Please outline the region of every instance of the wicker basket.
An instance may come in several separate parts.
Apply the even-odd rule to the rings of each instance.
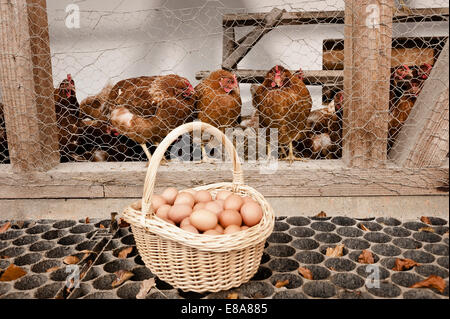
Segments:
[[[214,292],[239,286],[250,280],[257,271],[260,264],[266,239],[272,232],[275,220],[273,209],[261,194],[251,187],[244,185],[241,165],[234,146],[224,134],[214,127],[208,124],[200,122],[192,122],[181,126],[172,131],[157,148],[151,159],[145,180],[141,211],[134,209],[130,206],[125,209],[123,214],[126,221],[131,224],[138,251],[146,266],[157,276],[174,287],[186,291],[203,292],[207,291]],[[157,217],[150,205],[154,187],[157,170],[167,148],[180,136],[197,129],[207,132],[222,141],[226,151],[230,156],[233,166],[233,182],[218,183],[192,188],[196,190],[208,190],[214,196],[219,190],[228,190],[241,195],[249,196],[259,203],[263,210],[263,216],[260,223],[245,230],[236,233],[223,235],[207,235],[190,233]]]

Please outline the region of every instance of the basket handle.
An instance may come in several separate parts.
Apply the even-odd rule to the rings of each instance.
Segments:
[[[244,183],[243,178],[243,174],[240,161],[236,150],[232,142],[220,130],[213,126],[203,122],[197,121],[184,124],[178,127],[169,133],[158,146],[151,158],[148,168],[144,184],[144,188],[142,202],[142,217],[145,218],[146,214],[149,212],[151,204],[151,200],[154,189],[156,176],[159,165],[168,147],[180,136],[186,133],[189,133],[195,130],[199,130],[207,132],[223,142],[221,144],[225,146],[225,150],[231,157],[233,168],[233,181],[232,179],[233,189],[236,189],[238,185],[242,185]]]

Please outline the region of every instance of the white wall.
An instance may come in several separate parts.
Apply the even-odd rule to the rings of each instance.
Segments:
[[[344,10],[344,0],[303,0],[290,2],[282,0],[244,0],[210,1],[190,0],[184,1],[164,0],[85,0],[81,1],[55,0],[47,0],[53,69],[55,87],[69,72],[75,78],[80,100],[89,95],[98,92],[108,80],[114,83],[124,78],[143,75],[176,73],[186,77],[195,85],[195,73],[200,70],[212,70],[220,68],[222,55],[222,16],[226,13],[249,12],[268,12],[275,6],[291,11],[316,10]],[[291,69],[320,70],[322,65],[322,40],[329,38],[343,38],[343,25],[311,25],[309,26],[281,26],[266,35],[239,64],[240,68],[268,69],[279,62]],[[397,25],[394,31],[394,36],[434,35],[439,36],[448,36],[448,23],[427,23],[419,26],[406,24]],[[65,26],[66,13],[64,8],[71,3],[77,4],[81,11],[80,29],[70,29]],[[436,7],[449,6],[445,0],[422,0],[410,2],[413,7]],[[248,85],[241,85],[241,95],[246,106],[244,113],[251,112],[251,99]],[[310,87],[316,108],[321,105],[321,87]],[[237,28],[238,38],[251,28]]]

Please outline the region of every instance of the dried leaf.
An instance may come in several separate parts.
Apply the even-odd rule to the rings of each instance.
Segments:
[[[9,222],[7,222],[1,226],[0,227],[0,234],[7,231],[11,226],[11,223]]]
[[[24,227],[25,223],[25,221],[19,220],[20,221],[15,221],[11,226],[11,228],[22,229]]]
[[[239,299],[239,294],[237,293],[231,293],[227,295],[226,299]]]
[[[121,228],[125,228],[130,226],[130,224],[126,222],[123,218],[120,218],[119,221],[119,227]]]
[[[85,222],[85,224],[89,224],[90,222],[90,221],[89,217],[86,217]]]
[[[100,224],[99,227],[101,229],[105,229],[105,226],[102,224]]]
[[[433,233],[436,231],[431,227],[423,227],[419,229],[419,232],[429,232]]]
[[[127,247],[129,248],[125,248],[120,251],[118,255],[118,258],[122,259],[127,258],[128,254],[130,254],[133,249],[133,247]]]
[[[316,215],[315,216],[315,217],[320,218],[326,218],[327,216],[325,212],[323,211],[322,211]]]
[[[20,267],[13,264],[11,264],[3,273],[0,277],[0,281],[10,281],[15,280],[27,274],[27,272],[23,269]]]
[[[55,271],[59,269],[59,267],[57,266],[53,267],[52,267],[46,270],[47,273]]]
[[[63,259],[63,262],[68,265],[76,264],[81,260],[76,256],[68,256]]]
[[[136,299],[145,299],[146,296],[153,287],[155,287],[155,280],[154,278],[150,278],[150,279],[145,280],[141,283],[139,292],[138,293],[136,296]]]
[[[3,255],[0,255],[0,260],[4,259],[8,259],[12,257],[9,256]]]
[[[308,279],[313,280],[313,276],[311,271],[308,269],[303,267],[299,267],[298,270],[301,275],[305,278]]]
[[[359,263],[368,264],[372,264],[375,262],[374,259],[372,252],[371,252],[367,250],[363,250],[359,257],[358,256],[358,261]]]
[[[369,231],[369,230],[365,225],[361,223],[359,226],[359,228],[363,230],[364,231]]]
[[[289,284],[289,280],[286,280],[282,281],[277,281],[275,285],[276,288],[280,288],[285,286]]]
[[[123,283],[129,279],[133,276],[134,276],[134,273],[126,270],[120,270],[114,273],[115,274],[117,278],[112,282],[112,287],[114,288],[119,286]]]
[[[421,216],[420,220],[424,223],[431,225],[431,221],[430,221],[429,217],[423,216]]]
[[[332,247],[328,247],[326,251],[326,256],[331,257],[339,257],[343,256],[343,251],[344,245],[342,244],[337,246],[333,248]]]
[[[446,284],[443,278],[439,276],[434,275],[430,275],[429,277],[422,281],[416,283],[409,287],[412,288],[419,288],[423,287],[428,288],[433,288],[437,289],[440,293],[443,293],[445,289],[446,285]]]
[[[420,266],[420,264],[411,259],[403,259],[397,258],[395,261],[395,265],[392,269],[392,270],[397,271],[401,271],[410,269],[415,266]]]

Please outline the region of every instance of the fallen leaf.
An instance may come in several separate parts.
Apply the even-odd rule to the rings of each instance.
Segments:
[[[231,293],[227,295],[226,299],[239,299],[239,294],[237,293]]]
[[[433,233],[436,231],[431,227],[422,227],[421,229],[420,227],[418,231],[421,232],[429,232]]]
[[[429,217],[423,216],[421,216],[420,220],[424,223],[431,225],[431,221],[430,221]]]
[[[401,271],[410,269],[415,266],[420,266],[420,264],[411,259],[403,259],[397,258],[395,261],[395,265],[392,269],[392,270],[397,271]]]
[[[138,293],[136,296],[136,299],[145,299],[146,296],[153,287],[155,287],[155,280],[154,278],[150,278],[150,279],[145,280],[141,283],[139,292]]]
[[[333,248],[332,247],[328,247],[326,250],[326,254],[325,255],[329,257],[339,257],[343,256],[343,251],[344,245],[342,244],[337,246]]]
[[[299,267],[298,270],[301,275],[305,278],[308,279],[313,280],[313,276],[311,271],[308,269],[303,267]]]
[[[15,221],[11,226],[11,228],[22,229],[24,227],[25,223],[25,221],[18,220],[20,221]]]
[[[12,258],[10,256],[2,255],[0,255],[0,260],[3,259],[7,259]]]
[[[120,251],[118,255],[118,258],[122,259],[127,258],[128,254],[130,254],[133,249],[133,247],[127,247],[129,248],[125,248]]]
[[[85,222],[85,224],[89,224],[90,222],[90,221],[89,217],[86,217]]]
[[[276,288],[280,288],[285,286],[289,284],[289,280],[286,280],[282,281],[277,281],[275,285]]]
[[[52,267],[46,270],[47,273],[55,271],[59,269],[59,267],[57,266],[53,267]]]
[[[3,273],[0,277],[0,281],[10,281],[15,280],[27,274],[27,272],[23,269],[13,264],[11,264]]]
[[[1,226],[0,227],[0,233],[6,232],[11,226],[11,223],[9,222],[7,222]]]
[[[372,264],[375,262],[374,259],[372,252],[371,252],[367,250],[363,250],[359,257],[358,256],[358,261],[359,263],[368,264]]]
[[[359,228],[363,230],[364,231],[369,231],[369,230],[365,225],[361,223],[359,226]]]
[[[429,277],[424,280],[423,280],[412,285],[410,288],[419,288],[423,287],[428,288],[435,288],[441,293],[443,293],[445,289],[446,285],[446,284],[443,278],[439,276],[434,275],[430,275]]]
[[[63,262],[68,265],[76,264],[81,260],[76,256],[68,256],[63,259]]]
[[[88,250],[82,250],[81,253],[85,253],[84,254],[82,258],[82,260],[84,260],[92,254],[98,254],[94,251]]]
[[[134,276],[134,273],[126,270],[120,270],[116,272],[115,271],[116,278],[112,283],[112,287],[114,288],[119,286],[123,283],[129,279],[133,276]]]
[[[314,217],[321,218],[326,218],[327,216],[325,212],[323,211],[321,211],[321,212],[314,216]]]
[[[102,224],[100,224],[99,227],[100,229],[104,229],[106,227]]]
[[[119,221],[119,227],[121,228],[125,228],[130,226],[130,224],[126,222],[123,218],[120,218]]]

